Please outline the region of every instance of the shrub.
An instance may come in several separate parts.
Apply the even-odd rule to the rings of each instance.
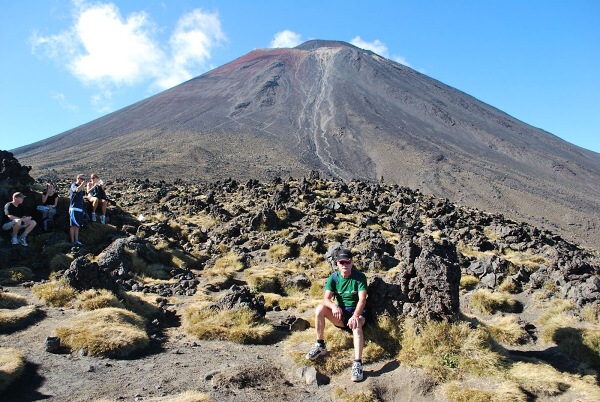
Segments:
[[[120,302],[124,308],[137,314],[148,319],[156,315],[160,312],[160,308],[148,300],[155,300],[157,296],[153,295],[148,295],[137,293],[123,291],[118,295],[121,299]]]
[[[24,297],[13,293],[0,291],[0,309],[13,309],[21,307],[27,305],[27,299]]]
[[[90,355],[123,358],[146,347],[149,343],[149,339],[145,331],[145,319],[135,313],[119,308],[103,308],[83,313],[74,319],[67,326],[56,328],[56,334],[61,340],[61,345],[67,346],[72,351],[83,349]]]
[[[526,395],[519,389],[517,385],[509,382],[501,383],[495,390],[474,388],[469,387],[456,381],[454,381],[447,384],[443,387],[443,391],[449,402],[525,402],[528,400]]]
[[[460,288],[466,290],[471,290],[475,288],[479,282],[478,278],[472,275],[462,275],[460,281]]]
[[[529,338],[527,331],[521,326],[517,318],[513,316],[504,316],[492,323],[487,324],[487,328],[495,340],[501,343],[511,345],[518,345],[526,343]]]
[[[357,391],[353,393],[348,393],[342,386],[338,386],[332,390],[332,395],[335,400],[339,400],[343,402],[376,402],[380,400],[374,393],[372,390]]]
[[[280,262],[284,260],[289,257],[290,253],[290,247],[284,244],[273,244],[267,252],[267,257],[273,262]]]
[[[76,296],[76,291],[63,279],[56,281],[52,281],[36,285],[32,287],[32,293],[48,305],[55,307],[66,307]]]
[[[25,352],[17,349],[0,347],[0,392],[7,388],[7,387],[24,372],[25,364],[23,357]]]
[[[221,310],[216,312],[209,307],[203,304],[199,304],[188,307],[183,314],[185,330],[200,339],[227,340],[238,343],[245,344],[255,344],[264,343],[270,339],[274,332],[274,328],[250,309],[244,308],[233,310]]]
[[[124,307],[113,293],[104,289],[99,290],[91,289],[81,293],[77,297],[76,307],[82,310],[87,311],[96,310],[101,308],[114,307],[124,308]]]
[[[29,306],[24,306],[14,309],[0,309],[0,332],[6,332],[11,330],[15,330],[23,327],[30,323],[34,317],[38,315],[39,311],[37,307],[33,305],[27,305]]]
[[[471,297],[470,303],[472,307],[482,313],[488,314],[492,314],[497,311],[508,312],[516,312],[519,306],[518,302],[505,293],[493,293],[486,289],[481,289],[476,291],[475,291]]]
[[[406,320],[402,336],[402,348],[399,355],[400,360],[411,366],[421,367],[436,380],[441,381],[458,378],[467,373],[476,375],[495,374],[499,371],[502,363],[502,357],[497,353],[491,350],[491,339],[487,331],[482,328],[471,329],[467,323],[453,323],[428,321],[421,325],[412,320]]]
[[[6,269],[0,271],[0,285],[11,285],[19,283],[33,278],[33,273],[30,268],[24,267],[16,267],[12,268]]]

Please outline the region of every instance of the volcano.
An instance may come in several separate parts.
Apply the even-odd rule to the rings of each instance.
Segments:
[[[404,66],[344,42],[315,40],[288,49],[259,49],[182,84],[76,128],[13,151],[22,163],[33,166],[31,174],[42,178],[50,173],[72,177],[79,172],[97,172],[103,177],[198,180],[219,180],[231,177],[237,180],[307,176],[311,171],[342,180],[382,181],[409,187],[467,205],[546,227],[582,244],[600,248],[600,154],[576,146],[540,129],[531,126],[458,90]]]

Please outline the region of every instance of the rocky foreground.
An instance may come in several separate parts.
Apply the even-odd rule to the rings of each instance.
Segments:
[[[600,257],[597,250],[584,249],[543,228],[505,219],[502,215],[485,213],[399,186],[356,181],[348,182],[325,180],[316,174],[303,179],[275,179],[269,182],[227,180],[210,183],[194,183],[119,179],[105,180],[109,200],[108,225],[90,222],[81,230],[82,247],[71,247],[67,235],[68,180],[58,180],[59,214],[53,232],[32,234],[29,247],[12,247],[6,238],[0,249],[0,277],[4,286],[29,286],[60,277],[78,291],[105,289],[117,294],[122,291],[153,296],[159,309],[151,320],[154,346],[171,342],[166,334],[178,327],[182,313],[171,303],[172,298],[193,298],[211,301],[214,311],[231,310],[242,306],[268,318],[282,336],[309,327],[311,311],[272,302],[273,295],[289,296],[291,288],[303,294],[312,294],[331,271],[329,257],[335,248],[343,246],[354,250],[356,265],[369,275],[369,317],[413,318],[418,321],[460,322],[474,309],[467,304],[475,290],[503,291],[514,295],[521,307],[510,312],[517,314],[537,297],[547,300],[566,300],[579,311],[600,306]],[[527,335],[522,342],[533,347],[540,335],[537,317],[520,314],[519,323]],[[583,364],[578,356],[560,355],[571,372],[596,369],[594,361]],[[6,274],[21,266],[31,270],[31,277],[17,279]],[[30,208],[40,199],[40,186],[33,184],[27,200]],[[140,274],[140,266],[154,268],[152,278]],[[461,285],[461,278],[474,278],[471,287]],[[215,399],[221,395],[213,388]]]

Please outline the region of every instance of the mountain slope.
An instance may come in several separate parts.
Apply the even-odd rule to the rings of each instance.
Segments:
[[[600,247],[599,209],[600,191],[600,155],[568,143],[542,130],[530,126],[468,95],[406,67],[343,42],[327,41],[309,41],[293,49],[259,49],[194,79],[106,116],[61,134],[14,151],[21,162],[33,166],[32,175],[45,175],[53,168],[60,174],[73,175],[80,171],[98,171],[106,177],[180,178],[190,180],[234,177],[239,179],[305,175],[312,170],[343,179],[382,180],[415,188],[465,204],[546,226],[584,244]]]

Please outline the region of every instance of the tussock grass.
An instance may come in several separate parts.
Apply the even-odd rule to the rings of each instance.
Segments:
[[[560,327],[554,333],[552,339],[562,350],[572,357],[583,363],[591,364],[594,368],[600,369],[600,329],[583,329],[567,327]]]
[[[56,336],[61,337],[61,345],[67,346],[72,352],[83,348],[89,355],[121,358],[127,357],[132,353],[143,349],[149,344],[149,339],[145,331],[145,319],[135,313],[119,308],[103,308],[83,313],[74,319],[67,325],[56,329]]]
[[[68,269],[73,260],[72,256],[64,254],[56,254],[50,259],[49,266],[51,271],[55,272]]]
[[[496,375],[501,370],[503,363],[503,358],[491,349],[491,339],[488,332],[482,328],[471,329],[467,323],[453,323],[428,321],[420,326],[411,319],[405,321],[402,339],[402,349],[399,354],[399,359],[407,365],[421,367],[437,381],[442,382],[452,379],[457,379],[468,373],[479,376],[486,375]]]
[[[476,250],[471,246],[460,244],[461,245],[457,245],[457,252],[461,254],[466,257],[473,257],[476,259],[481,259],[492,256],[494,256],[497,254],[493,251],[486,251],[484,252]]]
[[[495,293],[485,289],[478,289],[472,295],[470,301],[470,305],[481,313],[488,314],[492,314],[498,311],[507,312],[515,312],[518,308],[518,302],[508,295],[504,293]]]
[[[541,339],[546,342],[553,342],[554,333],[560,328],[569,327],[576,327],[576,322],[572,313],[575,309],[574,304],[570,301],[562,299],[556,299],[551,302],[550,305],[538,320],[538,322],[543,328],[540,335]]]
[[[120,299],[120,302],[125,309],[130,311],[147,319],[156,316],[160,311],[159,307],[155,303],[156,295],[122,291],[119,295]]]
[[[55,307],[64,307],[70,304],[76,296],[76,290],[69,285],[64,279],[60,279],[36,285],[32,287],[32,294],[47,304],[47,305]]]
[[[23,327],[27,325],[39,312],[38,308],[33,305],[29,305],[11,309],[0,309],[0,332],[5,332],[18,329]]]
[[[209,307],[205,303],[201,303],[187,307],[183,314],[184,328],[186,332],[200,339],[219,340],[227,340],[242,344],[258,344],[265,343],[270,340],[274,332],[274,328],[263,319],[252,311],[246,308],[242,308],[234,310],[227,310],[215,311]]]
[[[378,316],[376,322],[366,324],[363,328],[365,343],[363,351],[363,356],[365,360],[371,362],[378,361],[385,358],[391,358],[396,356],[400,350],[401,346],[402,330],[402,318],[394,318],[387,316]]]
[[[210,395],[196,391],[185,391],[177,395],[153,398],[152,397],[152,401],[157,402],[210,402]],[[117,402],[117,400],[101,399],[94,402]]]
[[[489,389],[473,388],[461,383],[457,381],[453,381],[443,386],[443,392],[450,402],[525,402],[528,400],[526,395],[520,390],[516,384],[508,382],[503,382],[499,384],[493,390]]]
[[[273,262],[281,262],[290,256],[291,250],[289,246],[284,244],[273,244],[267,252],[267,257]]]
[[[572,381],[568,376],[561,373],[549,365],[540,363],[537,364],[525,362],[517,362],[512,365],[508,373],[509,377],[518,384],[521,388],[529,393],[534,395],[539,398],[559,395],[566,391]]]
[[[519,291],[517,284],[513,281],[508,279],[506,279],[499,285],[498,290],[501,292],[507,293],[514,294],[518,293]]]
[[[217,259],[212,267],[204,270],[204,277],[225,276],[232,276],[235,272],[239,272],[244,269],[244,265],[237,254],[231,252]]]
[[[272,310],[273,308],[278,307],[283,310],[300,307],[301,304],[305,299],[303,295],[287,296],[282,296],[278,294],[274,293],[261,293],[265,299],[265,306],[268,310]]]
[[[282,275],[282,270],[275,266],[268,266],[266,267],[255,267],[245,270],[244,274],[248,284],[253,291],[256,292],[282,293],[282,288],[279,276]]]
[[[33,273],[30,268],[24,267],[12,267],[14,268],[5,269],[0,271],[0,285],[11,285],[19,283],[33,278]]]
[[[460,281],[460,289],[467,290],[471,290],[475,288],[479,282],[479,280],[476,276],[470,275],[462,275]]]
[[[81,310],[86,311],[96,310],[102,308],[113,307],[124,308],[123,304],[119,302],[118,298],[111,292],[104,289],[98,290],[94,289],[90,289],[79,294],[75,303],[75,307]]]
[[[588,304],[581,309],[580,314],[582,319],[587,322],[591,323],[600,324],[600,305],[594,305]]]
[[[333,389],[332,393],[332,397],[336,400],[344,402],[376,402],[380,400],[375,394],[372,390],[366,389],[368,390],[358,391],[351,393],[345,390],[345,388],[341,386],[338,386]]]
[[[26,298],[17,294],[12,293],[8,292],[4,292],[0,291],[0,309],[15,309],[27,305],[28,303]]]
[[[513,316],[505,316],[486,324],[487,328],[490,332],[493,338],[498,342],[509,345],[520,345],[526,343],[529,338],[527,331],[520,325],[518,319]]]
[[[507,248],[502,251],[502,257],[507,260],[511,263],[516,266],[522,266],[526,268],[530,272],[537,270],[541,265],[545,265],[550,266],[549,261],[545,257],[531,253],[515,251],[511,249]]]
[[[18,349],[0,347],[0,392],[7,388],[7,387],[23,373],[25,367],[24,352]]]

